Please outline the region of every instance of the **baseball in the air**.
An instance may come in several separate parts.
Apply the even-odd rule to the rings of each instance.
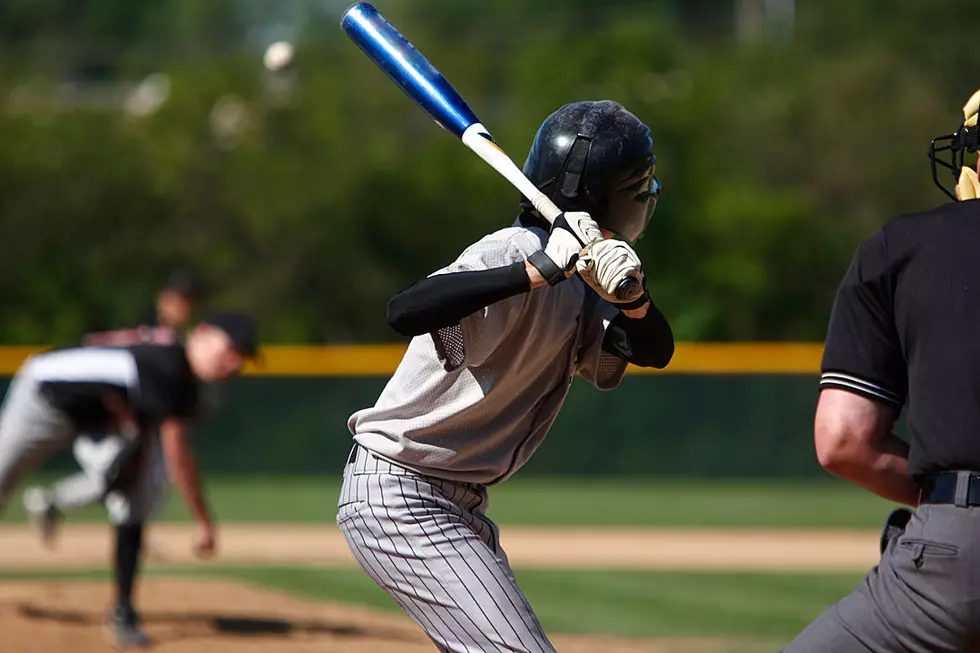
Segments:
[[[292,63],[294,55],[294,47],[290,42],[284,41],[278,41],[273,43],[266,49],[263,59],[264,66],[271,71],[278,71],[287,67]]]

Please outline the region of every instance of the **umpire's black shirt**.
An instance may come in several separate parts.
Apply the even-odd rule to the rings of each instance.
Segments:
[[[821,387],[848,390],[901,409],[904,405],[910,434],[910,473],[915,477],[946,470],[980,470],[980,200],[948,204],[933,210],[896,218],[859,247],[839,289],[832,313],[822,365]]]
[[[36,356],[30,363],[30,373],[53,405],[65,413],[78,431],[97,431],[111,425],[112,418],[105,405],[105,394],[113,393],[125,400],[132,410],[141,428],[149,428],[170,417],[189,418],[196,413],[198,402],[198,382],[192,371],[183,346],[179,344],[162,345],[140,344],[126,347],[82,347],[58,350]]]

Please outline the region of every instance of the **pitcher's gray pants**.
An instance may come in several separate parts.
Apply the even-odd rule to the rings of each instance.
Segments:
[[[512,652],[551,653],[555,651],[515,580],[504,551],[500,547],[498,529],[484,514],[488,501],[485,486],[453,482],[420,475],[387,462],[357,446],[345,469],[337,520],[351,550],[361,566],[433,640],[440,651],[456,653]]]
[[[959,507],[952,505],[924,505],[918,509],[902,535],[890,541],[879,565],[872,570],[854,592],[832,606],[785,649],[785,653],[972,653],[980,650],[980,507]]]
[[[39,391],[39,385],[29,374],[29,362],[12,380],[0,412],[0,512],[9,499],[10,495],[17,487],[25,474],[37,468],[48,458],[61,449],[69,447],[76,433],[65,416],[51,405]]]
[[[77,510],[97,502],[104,502],[109,514],[110,522],[115,525],[137,524],[151,520],[158,514],[165,502],[170,485],[158,435],[154,432],[143,436],[145,444],[141,453],[140,470],[134,481],[128,486],[109,491],[107,484],[107,471],[126,446],[126,442],[122,436],[108,435],[98,438],[82,435],[77,437],[72,447],[73,455],[83,471],[56,482],[50,489],[54,506],[61,512]]]

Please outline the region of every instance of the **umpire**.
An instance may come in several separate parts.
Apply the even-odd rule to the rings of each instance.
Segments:
[[[918,507],[915,512],[902,508],[891,514],[882,537],[882,559],[852,594],[833,605],[784,650],[788,653],[929,652],[980,651],[980,201],[980,181],[975,170],[963,166],[965,153],[977,153],[980,90],[964,106],[964,121],[955,133],[934,140],[930,152],[935,183],[956,202],[891,221],[859,248],[841,285],[833,309],[822,367],[821,392],[814,425],[817,456],[826,469],[890,500]],[[904,405],[911,439],[908,444],[892,435],[892,428]],[[952,170],[952,184],[940,178],[938,166]]]

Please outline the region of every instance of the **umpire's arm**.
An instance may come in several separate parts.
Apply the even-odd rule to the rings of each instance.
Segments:
[[[822,365],[821,392],[815,418],[814,440],[818,460],[825,469],[887,499],[916,506],[919,492],[908,471],[909,446],[893,434],[892,429],[905,403],[908,384],[904,353],[894,320],[894,267],[889,259],[886,235],[880,231],[859,247],[839,288],[832,312]]]
[[[815,420],[815,447],[818,460],[826,470],[889,500],[913,506],[918,503],[918,488],[909,475],[908,468],[909,445],[893,434],[892,430],[898,413],[894,407],[843,389],[825,386],[820,395]]]

